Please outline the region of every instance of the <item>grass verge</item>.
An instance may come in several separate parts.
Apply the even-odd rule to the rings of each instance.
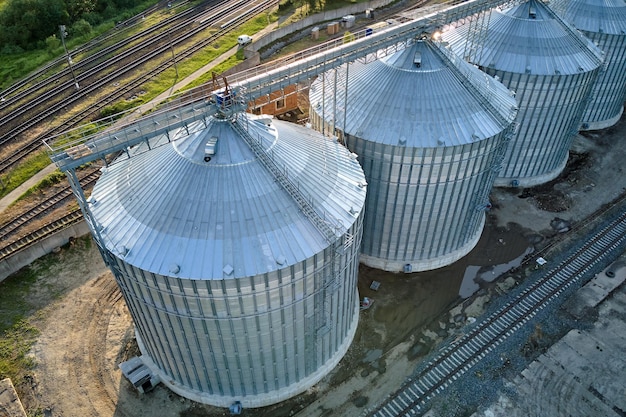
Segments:
[[[218,41],[196,53],[190,58],[182,62],[177,63],[176,67],[171,67],[152,80],[142,86],[143,94],[132,101],[119,101],[104,108],[102,114],[109,115],[135,107],[148,102],[163,92],[171,88],[179,81],[199,70],[237,45],[237,38],[241,33],[254,34],[265,28],[269,24],[277,20],[277,16],[273,14],[263,13],[223,36]],[[194,81],[189,83],[184,89],[192,88],[210,81],[212,72],[221,73],[243,61],[244,57],[242,52],[238,51],[235,55],[214,67]],[[203,36],[208,36],[215,31],[211,30],[203,32]]]
[[[21,320],[5,331],[0,338],[0,380],[8,377],[13,381],[21,381],[24,377],[35,365],[33,358],[27,354],[39,334],[38,329],[32,325],[26,320]]]
[[[33,314],[35,307],[28,301],[28,295],[31,289],[36,284],[38,276],[49,270],[51,257],[47,256],[24,268],[6,279],[0,283],[0,379],[11,378],[14,383],[21,381],[34,366],[33,359],[27,354],[40,332],[26,317]]]
[[[38,172],[50,164],[51,162],[46,152],[40,151],[25,159],[16,167],[4,175],[0,176],[0,198],[5,196],[32,177]]]

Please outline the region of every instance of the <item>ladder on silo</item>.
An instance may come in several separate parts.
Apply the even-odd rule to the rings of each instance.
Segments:
[[[476,14],[469,17],[469,23],[467,37],[462,57],[468,62],[479,64],[482,55],[483,45],[488,32],[491,14],[491,11],[487,11],[483,10]]]
[[[234,119],[232,123],[233,128],[238,132],[262,164],[277,181],[282,188],[289,194],[298,205],[300,209],[304,214],[318,230],[329,244],[333,244],[337,239],[335,231],[339,222],[328,214],[328,220],[324,218],[314,209],[312,205],[296,185],[287,177],[273,160],[262,147],[260,141],[253,138],[250,134],[247,129],[242,126],[238,119]],[[336,225],[333,229],[330,225],[331,221]]]
[[[243,139],[261,163],[279,184],[292,198],[298,205],[299,209],[316,228],[330,245],[330,257],[327,268],[328,272],[320,274],[322,282],[320,290],[323,301],[323,310],[316,321],[316,329],[318,336],[322,336],[330,331],[332,322],[331,318],[332,314],[328,292],[336,290],[340,284],[336,277],[343,251],[343,243],[337,238],[336,231],[340,225],[340,221],[325,213],[325,219],[316,211],[311,203],[295,184],[286,176],[280,168],[261,146],[261,142],[252,137],[247,128],[243,127],[238,116],[232,120],[232,127]]]
[[[490,91],[488,96],[482,93],[480,89],[474,84],[477,81],[476,76],[483,77],[487,82],[491,82],[491,77],[485,73],[479,72],[473,74],[468,70],[464,70],[462,66],[456,64],[455,61],[459,59],[455,54],[434,44],[432,50],[445,61],[450,61],[455,63],[447,68],[455,75],[457,79],[475,99],[479,103],[495,118],[504,126],[508,126],[512,123],[515,110],[512,108],[500,109],[492,102],[495,98]]]

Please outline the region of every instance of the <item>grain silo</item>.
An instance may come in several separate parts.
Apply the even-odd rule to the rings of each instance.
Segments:
[[[358,161],[341,145],[309,129],[288,123],[239,114],[236,118],[214,116],[185,127],[163,139],[181,138],[151,149],[134,149],[104,170],[88,202],[108,260],[131,312],[143,361],[171,390],[194,401],[225,407],[239,400],[244,407],[260,407],[281,401],[312,387],[340,361],[353,339],[358,322],[359,302],[356,284],[366,188],[364,176]]]
[[[313,83],[310,90],[311,122],[316,129],[339,134],[352,152],[358,154],[368,182],[361,261],[365,264],[382,270],[412,272],[433,269],[450,264],[464,256],[476,245],[482,232],[489,195],[516,113],[516,103],[508,90],[494,79],[466,63],[447,50],[427,41],[411,42],[405,50],[367,64],[355,62],[324,74]]]
[[[486,28],[468,23],[443,33],[443,40],[449,41],[454,51],[489,74],[496,77],[511,90],[515,92],[519,107],[518,122],[519,128],[506,153],[502,169],[495,181],[496,186],[533,186],[547,182],[557,177],[566,165],[570,146],[579,126],[583,112],[602,62],[601,53],[589,40],[559,18],[540,1],[531,0],[507,9],[492,9],[484,20],[490,24]]]
[[[581,130],[593,130],[605,128],[613,125],[618,122],[623,112],[626,95],[626,2],[622,0],[552,0],[548,6],[566,21],[570,23],[596,44],[604,53],[604,64],[593,87],[590,100],[583,115]]]

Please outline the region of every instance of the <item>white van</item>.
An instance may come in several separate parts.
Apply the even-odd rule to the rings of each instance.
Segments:
[[[248,44],[252,42],[252,37],[251,37],[247,35],[240,35],[237,40],[238,44],[241,46],[247,45]]]

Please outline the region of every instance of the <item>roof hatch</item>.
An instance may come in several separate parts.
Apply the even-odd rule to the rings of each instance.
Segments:
[[[209,162],[210,161],[212,156],[216,154],[218,138],[217,136],[211,136],[207,141],[205,145],[205,154],[204,158],[205,162]]]

